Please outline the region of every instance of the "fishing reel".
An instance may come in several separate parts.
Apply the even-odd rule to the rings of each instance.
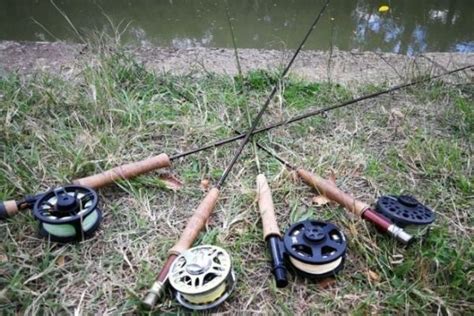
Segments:
[[[388,195],[386,196],[381,196],[376,203],[376,211],[384,216],[400,227],[404,228],[406,232],[414,236],[423,236],[428,232],[430,224],[434,222],[435,218],[434,212],[429,208],[418,201],[415,197],[408,195],[404,195],[396,196]]]
[[[183,306],[192,310],[206,310],[214,308],[221,304],[229,297],[235,286],[235,275],[232,269],[231,259],[229,254],[223,249],[219,247],[210,245],[204,245],[189,249],[178,256],[170,267],[169,278],[170,284],[176,292],[176,300]]]
[[[39,230],[41,235],[54,241],[62,243],[82,240],[93,235],[98,228],[102,218],[102,213],[98,206],[98,196],[96,192],[88,187],[77,185],[68,185],[51,190],[45,193],[38,198],[33,207],[33,215],[39,222]]]
[[[305,220],[291,225],[285,233],[282,241],[284,245],[284,250],[287,257],[292,266],[296,268],[297,272],[306,277],[317,278],[322,278],[333,275],[340,271],[343,267],[347,244],[345,236],[335,225],[325,222],[313,220]]]

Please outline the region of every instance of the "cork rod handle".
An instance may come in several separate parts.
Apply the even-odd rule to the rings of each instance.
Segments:
[[[164,153],[141,161],[127,164],[113,168],[102,173],[78,179],[74,180],[72,184],[87,186],[91,188],[99,188],[112,183],[118,180],[125,179],[129,179],[142,174],[158,169],[171,166],[171,162],[168,156]]]
[[[369,208],[369,205],[363,202],[356,199],[355,198],[339,189],[335,184],[328,180],[324,179],[305,170],[301,168],[297,168],[297,174],[302,178],[304,182],[313,187],[322,194],[328,198],[334,201],[343,206],[348,210],[360,216]]]
[[[273,203],[271,190],[269,186],[266,178],[264,174],[258,174],[256,182],[257,182],[257,186],[258,204],[261,218],[262,218],[263,231],[264,239],[270,236],[277,236],[282,237],[276,220],[274,204]]]
[[[192,216],[188,221],[187,224],[178,241],[169,251],[169,255],[178,255],[182,252],[190,248],[197,237],[199,233],[204,227],[214,208],[217,202],[219,195],[219,189],[215,188],[212,188],[202,201],[194,212]]]

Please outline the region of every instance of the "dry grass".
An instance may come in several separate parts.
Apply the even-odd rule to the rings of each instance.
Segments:
[[[371,202],[380,194],[410,192],[435,209],[438,217],[428,238],[405,249],[338,207],[313,205],[311,200],[315,193],[298,181],[275,160],[249,146],[230,176],[207,228],[196,243],[214,243],[231,251],[238,280],[236,291],[218,311],[229,313],[311,313],[464,314],[473,313],[473,216],[473,90],[460,75],[451,83],[435,82],[371,101],[351,109],[340,110],[262,135],[257,138],[294,163],[326,176],[333,169],[339,185],[359,198]],[[138,160],[160,152],[173,153],[233,134],[233,128],[244,131],[275,79],[275,75],[254,71],[241,80],[212,74],[181,76],[151,74],[124,53],[102,51],[93,64],[86,64],[78,77],[68,81],[42,73],[28,78],[11,75],[0,79],[0,198],[21,197],[121,163]],[[61,246],[37,237],[36,224],[28,211],[0,225],[0,314],[115,314],[144,312],[137,306],[188,218],[204,193],[200,186],[201,179],[216,181],[235,150],[235,144],[194,155],[175,163],[170,171],[184,181],[185,186],[177,192],[166,190],[155,173],[102,189],[100,196],[105,218],[96,237],[78,244]],[[255,201],[256,156],[271,183],[281,229],[298,220],[312,217],[335,222],[346,234],[350,243],[346,265],[335,282],[315,282],[294,276],[286,289],[276,289],[271,275]],[[292,78],[284,82],[282,91],[264,118],[265,123],[281,120],[308,108],[332,104],[378,87],[345,88],[325,83],[309,83]],[[159,308],[165,312],[185,312],[169,296]]]

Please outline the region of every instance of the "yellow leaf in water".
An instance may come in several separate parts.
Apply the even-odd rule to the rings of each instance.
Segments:
[[[389,11],[389,9],[390,9],[388,5],[383,5],[379,7],[378,11],[381,13],[385,13]]]

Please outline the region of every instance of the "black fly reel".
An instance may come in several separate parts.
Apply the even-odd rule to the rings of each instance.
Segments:
[[[76,185],[68,185],[48,191],[41,196],[36,202],[33,208],[33,213],[35,217],[39,222],[39,229],[41,235],[54,241],[64,243],[68,242],[79,241],[91,236],[99,227],[102,217],[102,213],[98,206],[98,196],[96,192],[88,187]]]
[[[378,199],[376,206],[376,211],[383,215],[397,225],[405,229],[409,233],[416,236],[416,235],[420,236],[425,234],[428,230],[429,225],[435,221],[435,213],[429,208],[418,201],[415,197],[408,195],[393,196],[389,195],[387,196],[383,196]]]
[[[313,220],[305,220],[294,224],[288,228],[283,238],[284,250],[290,263],[296,268],[298,272],[307,277],[322,278],[333,275],[340,271],[343,267],[347,245],[346,239],[344,235],[335,225],[325,222]]]

